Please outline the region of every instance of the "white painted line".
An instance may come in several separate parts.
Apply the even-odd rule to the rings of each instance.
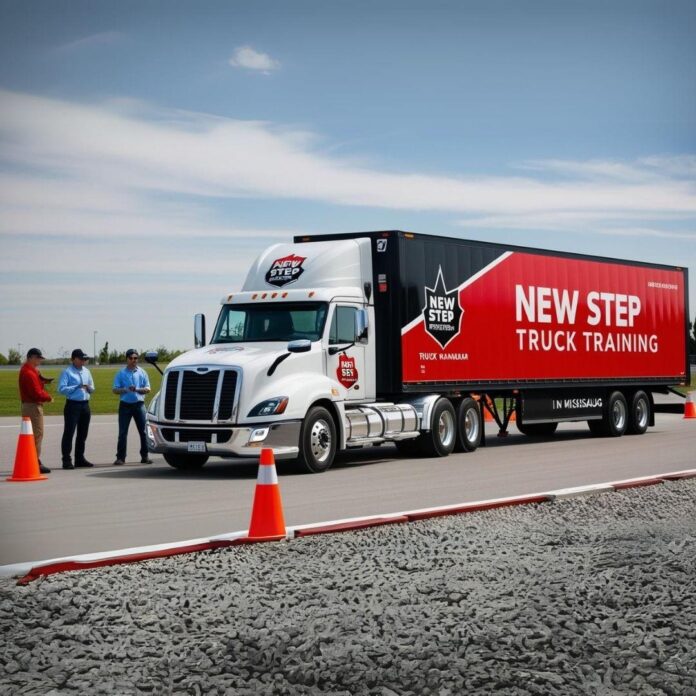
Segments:
[[[547,497],[550,501],[562,497],[580,496],[610,490],[616,485],[670,477],[689,476],[696,475],[696,468],[672,472],[664,472],[647,476],[557,490],[548,492],[537,492],[509,497],[467,502],[452,505],[433,507],[395,513],[393,512],[367,516],[341,519],[288,527],[286,537],[291,540],[295,530],[309,529],[343,524],[427,513],[437,513],[446,511],[483,505],[502,506],[511,502],[532,498]],[[37,561],[0,566],[0,577],[7,577],[25,575],[35,568],[59,562],[87,562],[180,548],[217,541],[234,540],[248,535],[248,530],[240,530],[215,536],[157,545],[138,547]]]
[[[60,562],[84,562],[97,561],[126,556],[170,550],[182,547],[208,543],[212,541],[226,541],[247,536],[248,530],[227,533],[211,537],[207,537],[183,541],[128,548],[116,550],[71,556],[59,557],[45,560],[20,563],[0,566],[0,577],[7,577],[26,574],[32,569]]]
[[[547,494],[550,499],[561,499],[586,496],[607,492],[614,492],[614,486],[610,484],[597,484],[597,485],[569,488],[552,491]]]

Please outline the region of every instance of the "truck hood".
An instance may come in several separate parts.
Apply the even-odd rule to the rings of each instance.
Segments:
[[[215,344],[187,352],[179,356],[169,363],[168,369],[192,366],[206,365],[213,366],[235,366],[244,367],[258,362],[270,364],[277,356],[287,352],[287,342],[279,342],[275,342],[228,344]]]

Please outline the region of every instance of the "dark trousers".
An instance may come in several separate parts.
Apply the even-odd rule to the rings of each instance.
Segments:
[[[121,402],[119,406],[119,412],[118,416],[119,424],[119,432],[116,458],[124,462],[126,458],[127,440],[128,431],[131,419],[135,422],[140,438],[140,451],[141,459],[145,459],[148,455],[148,450],[145,432],[146,420],[146,414],[144,402],[131,403]]]
[[[64,409],[64,431],[61,444],[62,456],[63,463],[67,463],[71,461],[71,453],[73,437],[77,431],[75,442],[75,462],[78,463],[85,461],[85,445],[88,433],[91,413],[88,401],[77,401],[67,400]]]

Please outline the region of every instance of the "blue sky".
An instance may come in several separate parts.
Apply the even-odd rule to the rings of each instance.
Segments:
[[[221,295],[238,288],[252,259],[268,244],[302,233],[398,229],[688,266],[696,271],[696,2],[467,2],[386,1],[382,2],[107,2],[0,0],[0,352],[36,344],[52,356],[79,346],[90,352],[108,341],[111,348],[191,347],[193,313],[203,310],[213,322]],[[696,278],[692,277],[690,305],[696,311]]]

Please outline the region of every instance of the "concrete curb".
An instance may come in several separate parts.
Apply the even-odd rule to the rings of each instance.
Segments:
[[[40,577],[58,573],[131,563],[253,543],[289,540],[315,535],[353,531],[391,524],[406,523],[450,515],[464,514],[518,505],[537,504],[558,500],[661,484],[665,482],[696,478],[696,468],[681,471],[656,474],[649,476],[505,498],[488,500],[380,515],[346,519],[289,527],[284,538],[249,539],[247,530],[228,533],[214,537],[143,547],[137,547],[106,552],[0,566],[0,577],[23,576],[18,579],[17,584],[24,585]]]

